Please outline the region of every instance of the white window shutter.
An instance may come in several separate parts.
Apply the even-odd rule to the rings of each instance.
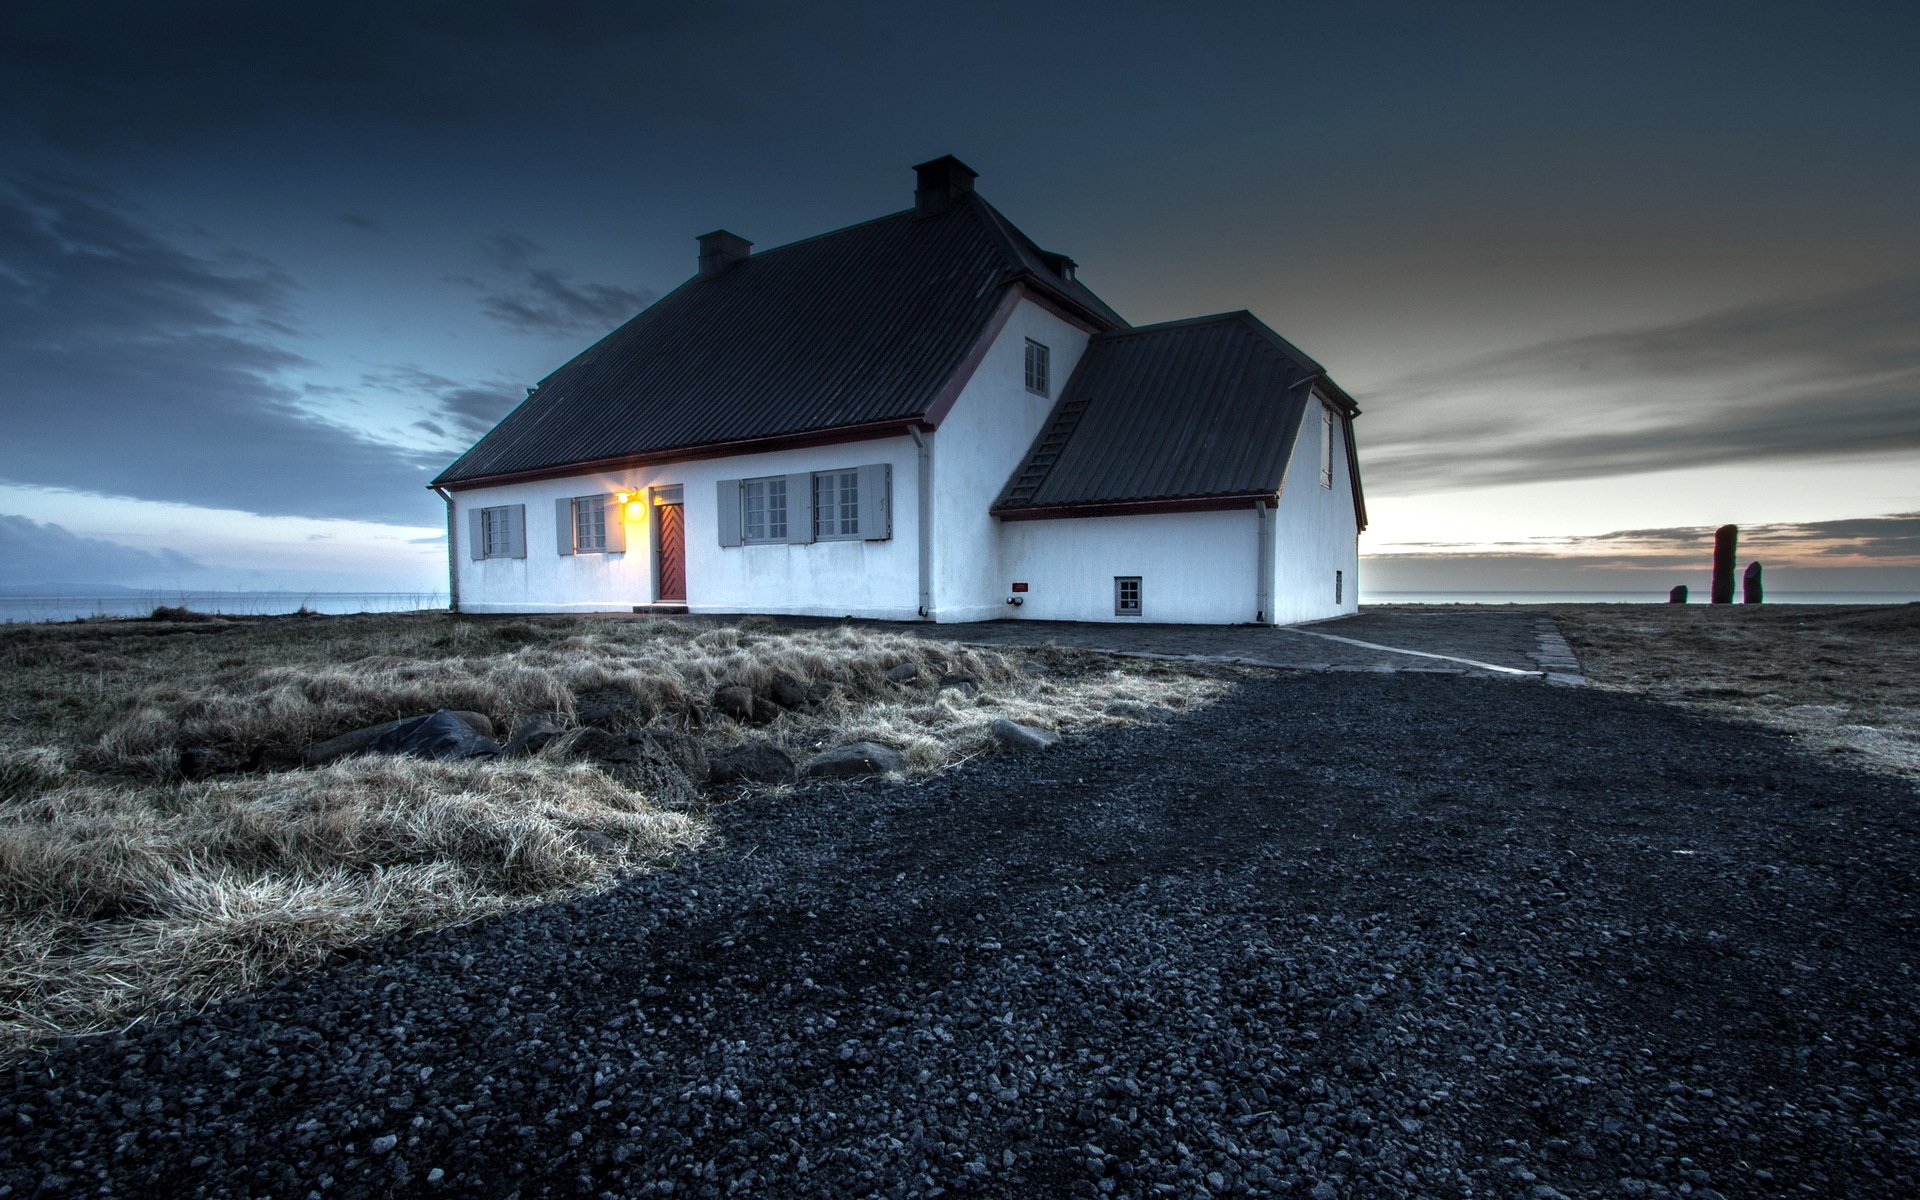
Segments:
[[[814,541],[814,500],[811,474],[786,475],[787,517],[787,544],[802,544]]]
[[[737,479],[722,479],[717,484],[717,511],[719,543],[723,546],[739,546],[743,544],[740,508],[741,498],[741,481]]]
[[[859,536],[864,540],[884,540],[891,537],[890,464],[873,464],[858,467],[858,506]]]
[[[602,500],[605,525],[605,549],[608,553],[623,552],[627,549],[626,542],[625,506],[620,501],[617,494],[608,494]]]
[[[557,553],[564,556],[575,554],[573,501],[569,498],[563,498],[556,501],[556,545]]]
[[[469,510],[470,558],[477,561],[485,558],[487,550],[483,508],[476,507]]]
[[[508,505],[509,527],[508,557],[525,559],[527,555],[525,520],[525,504]]]

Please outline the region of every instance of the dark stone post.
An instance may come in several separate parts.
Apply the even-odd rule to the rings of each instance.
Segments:
[[[1689,590],[1687,585],[1677,585],[1669,591],[1668,604],[1684,604],[1688,603]]]
[[[1743,578],[1744,603],[1756,605],[1763,603],[1762,564],[1758,561],[1754,561],[1746,568]]]
[[[1734,593],[1734,575],[1738,530],[1736,525],[1728,524],[1716,530],[1711,591],[1711,604],[1732,604]]]

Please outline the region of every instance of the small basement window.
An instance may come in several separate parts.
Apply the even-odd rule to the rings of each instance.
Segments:
[[[1115,577],[1115,612],[1116,616],[1138,617],[1142,615],[1142,577]]]
[[[1025,386],[1029,392],[1043,396],[1050,396],[1049,362],[1050,358],[1050,347],[1027,338],[1025,345]]]

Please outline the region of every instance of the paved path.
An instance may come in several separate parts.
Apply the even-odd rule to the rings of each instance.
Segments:
[[[986,645],[1056,644],[1136,655],[1230,661],[1295,670],[1466,674],[1529,679],[1576,685],[1584,682],[1577,660],[1550,617],[1533,611],[1492,608],[1472,610],[1405,607],[1367,608],[1357,616],[1293,627],[1077,623],[1020,620],[934,626],[912,625],[900,627],[921,634]]]
[[[989,646],[1060,645],[1140,657],[1233,662],[1288,670],[1471,675],[1579,686],[1585,682],[1574,654],[1550,616],[1537,609],[1505,606],[1393,606],[1364,608],[1358,615],[1301,626],[1193,625],[1138,623],[1079,623],[1017,619],[975,623],[929,624],[917,622],[851,621],[858,624],[921,636]],[[780,616],[779,623],[802,628],[840,624],[851,619]],[[731,616],[677,616],[671,619],[720,623],[739,619]]]

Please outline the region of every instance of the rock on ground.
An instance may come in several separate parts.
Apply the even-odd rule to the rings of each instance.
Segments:
[[[805,772],[810,779],[843,779],[905,771],[907,765],[899,750],[867,740],[825,750],[807,762]]]
[[[1021,752],[1050,749],[1061,744],[1062,739],[1058,734],[1040,728],[1019,724],[1005,718],[994,718],[990,727],[993,738],[1004,751]]]
[[[739,784],[777,784],[792,783],[796,776],[795,763],[786,752],[772,743],[764,740],[751,740],[713,751],[708,756],[708,783],[717,786]]]
[[[1491,1198],[1909,1197],[1920,1193],[1920,1101],[1910,1084],[1920,1028],[1916,792],[1775,734],[1715,722],[1621,694],[1447,677],[1268,675],[1217,705],[1153,725],[1094,732],[1038,757],[987,756],[949,774],[896,787],[811,786],[719,807],[715,850],[606,893],[375,947],[255,996],[121,1034],[68,1043],[0,1072],[0,1187],[22,1196],[728,1196]]]

